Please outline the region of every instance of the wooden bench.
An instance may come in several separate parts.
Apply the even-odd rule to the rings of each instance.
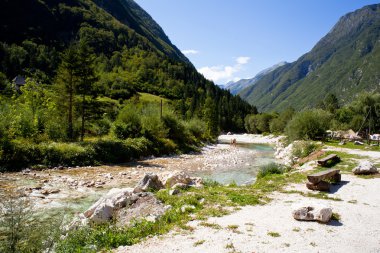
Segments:
[[[307,188],[311,190],[328,191],[329,191],[330,187],[330,183],[323,180],[331,180],[336,182],[340,182],[341,181],[341,177],[340,170],[336,169],[331,169],[323,171],[310,175],[307,176],[309,182],[306,183]]]
[[[328,162],[329,161],[336,162],[340,161],[340,158],[335,154],[331,154],[326,157],[317,161],[318,165],[321,166],[326,166]]]

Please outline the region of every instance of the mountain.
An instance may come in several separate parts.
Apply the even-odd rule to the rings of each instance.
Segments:
[[[63,53],[74,44],[80,42],[85,43],[93,54],[97,80],[93,85],[93,97],[109,97],[113,103],[122,104],[138,92],[144,92],[168,98],[179,115],[185,119],[198,118],[208,120],[205,111],[214,116],[212,126],[215,130],[243,131],[245,115],[251,112],[254,108],[237,96],[232,96],[229,92],[219,88],[199,74],[192,64],[170,40],[163,30],[148,13],[132,0],[1,0],[0,5],[0,101],[2,94],[9,94],[12,81],[16,76],[30,77],[48,86],[54,85]],[[112,104],[104,102],[106,107]],[[118,111],[113,111],[112,115],[116,115]]]
[[[256,84],[262,77],[280,67],[288,63],[285,62],[281,62],[260,72],[254,77],[250,79],[242,79],[236,82],[234,82],[232,81],[223,86],[224,89],[229,90],[232,94],[236,95],[237,94],[242,90],[249,86],[252,86]]]
[[[27,39],[46,44],[57,46],[61,46],[75,40],[80,32],[97,33],[95,32],[103,33],[101,39],[109,41],[107,45],[114,49],[114,46],[124,40],[125,44],[132,47],[136,42],[149,45],[163,53],[177,59],[188,62],[188,60],[171,42],[160,26],[138,5],[132,0],[115,0],[111,1],[101,0],[66,0],[62,1],[56,0],[18,0],[10,1],[6,0],[0,2],[0,41],[6,41],[9,43],[19,43]]]
[[[313,107],[329,93],[335,94],[338,98],[340,103],[344,104],[350,101],[359,93],[365,91],[380,91],[380,4],[366,6],[342,17],[331,31],[316,44],[311,51],[300,57],[297,61],[283,66],[264,76],[254,85],[243,90],[239,94],[243,99],[256,106],[262,111],[268,111],[273,110],[280,111],[288,107],[298,109]]]

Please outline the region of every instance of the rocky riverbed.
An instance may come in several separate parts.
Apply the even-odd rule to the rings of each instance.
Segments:
[[[132,187],[147,173],[154,173],[163,177],[174,171],[183,171],[193,176],[198,176],[226,183],[236,182],[240,184],[253,182],[257,170],[260,165],[274,161],[274,147],[279,139],[271,136],[264,137],[257,135],[228,135],[219,137],[220,144],[206,146],[198,153],[156,158],[150,157],[142,160],[120,165],[110,165],[87,167],[65,168],[61,167],[36,171],[32,171],[28,169],[18,173],[6,173],[0,174],[0,194],[6,192],[5,190],[11,188],[19,190],[26,196],[30,197],[37,209],[65,208],[73,213],[83,211],[87,208],[101,196],[113,188],[123,188]],[[237,147],[229,144],[231,138],[239,138]],[[260,144],[246,144],[248,143],[262,143]]]

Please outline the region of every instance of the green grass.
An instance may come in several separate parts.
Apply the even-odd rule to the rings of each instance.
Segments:
[[[170,101],[169,99],[158,96],[151,94],[147,93],[139,92],[139,100],[140,102],[155,103],[160,103],[162,99],[163,103],[169,103]]]
[[[339,143],[340,141],[331,140],[324,143],[325,145],[337,147],[342,148],[354,149],[365,150],[376,151],[380,151],[380,147],[378,146],[371,146],[367,144],[366,143],[366,141],[362,141],[366,144],[362,145],[356,145],[352,142],[348,142],[344,145],[339,145]],[[372,142],[375,143],[377,142]]]
[[[276,237],[274,238],[279,237],[282,236],[277,232],[270,231],[266,234],[272,237]]]
[[[337,213],[333,212],[332,215],[331,220],[340,221],[341,220],[341,216]]]
[[[205,240],[198,240],[200,241],[196,241],[193,245],[195,247],[196,247],[205,243]]]
[[[212,228],[213,229],[220,230],[222,227],[218,224],[215,223],[201,222],[199,225],[206,227]]]
[[[336,201],[342,201],[342,199],[335,197],[329,197],[327,193],[325,192],[321,192],[313,193],[309,192],[305,193],[301,191],[298,191],[293,190],[289,191],[281,191],[282,193],[291,194],[299,194],[304,197],[314,198],[319,199],[329,200]]]

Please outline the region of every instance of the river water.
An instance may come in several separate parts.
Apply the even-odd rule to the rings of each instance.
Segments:
[[[6,189],[14,188],[21,191],[30,198],[36,207],[43,210],[50,209],[60,210],[64,209],[70,213],[81,212],[85,210],[103,194],[112,188],[119,188],[132,187],[147,173],[153,173],[164,175],[174,171],[185,171],[192,176],[198,176],[225,184],[235,183],[239,185],[254,182],[259,167],[274,161],[274,150],[270,145],[256,144],[238,144],[234,147],[226,143],[204,147],[201,153],[157,158],[153,157],[140,161],[119,165],[109,165],[105,166],[72,168],[61,170],[55,170],[33,171],[29,173],[8,173],[0,174],[0,195],[6,193]],[[46,191],[54,191],[48,195]]]

